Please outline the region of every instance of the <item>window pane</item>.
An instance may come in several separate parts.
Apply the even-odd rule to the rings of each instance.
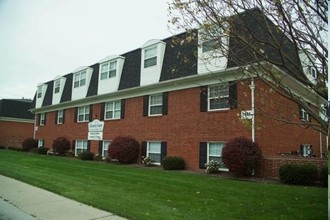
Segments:
[[[203,42],[202,47],[202,52],[206,52],[220,48],[220,43],[218,39],[213,39]]]
[[[209,146],[209,155],[216,156],[214,155],[219,156],[220,156],[220,152],[221,148],[220,144],[216,143],[210,143]]]
[[[151,106],[150,109],[150,115],[161,114],[162,114],[162,106]]]
[[[114,114],[114,119],[118,119],[121,118],[121,111],[115,111]]]
[[[144,62],[144,66],[145,68],[149,67],[154,66],[157,64],[157,57],[152,57],[154,58],[145,59]]]
[[[108,78],[107,77],[107,72],[102,72],[101,75],[101,80]]]
[[[112,114],[113,116],[113,111],[107,111],[105,115],[105,118],[108,119],[112,119],[113,118]]]
[[[116,70],[110,70],[109,73],[109,78],[117,76],[116,75]]]
[[[107,72],[108,70],[108,64],[103,64],[101,67],[101,72]]]
[[[161,93],[160,95],[154,95],[150,96],[150,105],[161,105],[163,100],[162,101],[163,97]]]
[[[110,70],[115,70],[117,65],[117,64],[116,60],[115,62],[111,62],[110,65]]]
[[[161,147],[161,143],[159,142],[149,142],[149,148],[148,150],[150,154],[150,152],[153,153],[160,153]]]
[[[144,56],[145,54],[144,58],[147,59],[153,57],[155,57],[157,54],[157,47],[153,47],[145,50],[145,53]]]
[[[79,81],[75,81],[74,84],[74,88],[79,87]]]
[[[115,110],[120,110],[121,108],[121,103],[122,102],[118,101],[116,102],[115,103]]]
[[[149,155],[148,156],[157,163],[161,163],[161,157],[160,153],[149,153]]]

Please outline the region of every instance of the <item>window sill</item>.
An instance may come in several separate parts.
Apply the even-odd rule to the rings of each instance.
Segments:
[[[108,119],[104,118],[104,121],[118,121],[122,119],[120,118]]]
[[[228,108],[225,108],[221,109],[209,110],[206,112],[210,113],[217,112],[228,112],[232,109]]]
[[[164,115],[162,114],[156,114],[154,115],[148,115],[148,117],[152,118],[161,117]]]

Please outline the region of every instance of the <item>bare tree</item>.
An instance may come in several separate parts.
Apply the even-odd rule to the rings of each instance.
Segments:
[[[227,68],[233,66],[240,67],[241,71],[250,76],[263,79],[273,89],[280,94],[293,100],[308,112],[317,122],[302,122],[297,124],[307,127],[311,127],[328,134],[328,119],[319,113],[325,108],[328,90],[327,86],[328,72],[328,31],[327,27],[328,23],[327,11],[328,7],[328,2],[324,0],[292,0],[288,1],[274,0],[175,0],[169,4],[170,27],[177,31],[186,31],[191,34],[186,38],[187,43],[198,37],[198,42],[205,47],[211,47],[214,51],[209,59],[218,58],[219,54],[228,58]],[[296,79],[305,86],[307,92],[321,98],[316,103],[310,104],[304,97],[293,92],[285,79],[288,75]],[[292,120],[281,116],[278,120],[288,123],[297,123]],[[310,70],[314,77],[310,78],[304,73]]]

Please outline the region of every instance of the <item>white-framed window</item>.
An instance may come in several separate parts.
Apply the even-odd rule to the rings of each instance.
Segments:
[[[107,120],[114,119],[120,119],[121,117],[121,101],[113,101],[111,102],[105,103],[104,119],[109,119]]]
[[[41,98],[42,96],[42,86],[39,86],[37,89],[37,98]]]
[[[310,116],[308,112],[303,108],[301,106],[300,111],[300,119],[303,121],[310,121]]]
[[[154,94],[149,96],[149,114],[150,116],[155,115],[162,115],[163,107],[163,94]]]
[[[64,117],[64,110],[58,110],[57,115],[57,124],[63,124],[63,123],[64,119],[63,121]]]
[[[144,50],[144,68],[146,68],[157,65],[157,46],[153,46],[153,47],[148,48]]]
[[[226,32],[229,28],[229,24],[227,23],[223,23],[221,27],[219,26],[217,26],[209,27],[204,30],[203,29],[201,33],[202,45],[202,53],[206,53],[207,52],[216,50],[224,46],[228,45],[227,35]]]
[[[108,154],[109,145],[111,144],[111,141],[105,140],[102,142],[102,158],[105,158]]]
[[[207,163],[208,163],[213,160],[214,161],[216,161],[220,163],[220,170],[227,171],[229,171],[228,170],[223,163],[222,158],[222,150],[225,144],[224,142],[208,142],[207,145]]]
[[[44,147],[44,139],[38,139],[38,148]]]
[[[214,85],[208,87],[208,110],[210,111],[215,110],[228,109],[229,107],[229,85],[225,83],[224,84],[220,84]]]
[[[39,125],[41,126],[45,125],[46,118],[46,114],[45,113],[41,113],[40,116]]]
[[[204,41],[202,44],[202,51],[203,53],[215,50],[215,49],[219,49],[220,47],[220,43],[222,42],[219,42],[219,39],[212,39],[210,40]]]
[[[88,141],[86,140],[76,140],[75,145],[75,155],[77,156],[82,153],[86,151],[87,151],[88,147]]]
[[[74,88],[80,87],[85,85],[86,83],[86,70],[79,72],[75,74],[74,75]]]
[[[117,66],[117,61],[113,61],[111,62],[105,63],[101,65],[101,69],[100,78],[101,80],[114,77],[116,76]]]
[[[317,79],[317,72],[315,67],[313,66],[308,66],[308,73],[315,79]]]
[[[155,141],[150,141],[148,142],[147,143],[147,157],[150,157],[154,162],[155,160],[154,164],[159,165],[161,164],[161,142]]]
[[[55,94],[60,92],[60,83],[61,85],[60,80],[56,80],[54,84],[54,92]]]
[[[84,122],[89,121],[90,113],[90,106],[81,106],[83,107],[78,107],[77,114],[77,121],[80,122]]]
[[[312,145],[310,144],[302,144],[300,147],[300,152],[301,156],[305,157],[309,157],[312,156]]]

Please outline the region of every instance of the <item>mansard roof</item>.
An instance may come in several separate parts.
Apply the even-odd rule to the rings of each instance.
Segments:
[[[289,73],[293,77],[302,82],[306,82],[306,78],[302,71],[298,53],[292,42],[283,34],[275,31],[276,26],[269,20],[265,19],[261,11],[257,9],[253,9],[238,15],[233,20],[234,27],[238,33],[244,35],[248,29],[250,34],[254,34],[253,38],[257,40],[261,40],[265,42],[261,47],[267,54],[270,61]],[[191,41],[183,43],[189,34],[194,33],[198,37],[198,30],[192,30],[190,33],[186,32],[161,40],[166,44],[163,62],[159,82],[161,82],[197,75],[198,71],[197,67],[198,63],[198,40],[196,36]],[[140,87],[141,73],[141,60],[142,50],[139,48],[120,55],[125,60],[118,87],[118,91]],[[253,54],[252,50],[238,41],[236,37],[230,36],[227,68],[231,68],[256,62],[256,58]],[[96,96],[98,92],[100,62],[89,66],[93,70],[86,97]],[[63,76],[66,80],[61,98],[59,103],[72,101],[73,72]],[[44,83],[48,85],[41,107],[52,105],[54,80]],[[270,37],[265,28],[270,25],[274,32],[275,38],[285,39],[280,50],[272,46],[274,39]],[[286,53],[283,60],[280,56]]]
[[[28,99],[3,99],[1,100],[0,101],[0,117],[4,117],[22,119],[34,119],[34,115],[28,110],[31,109],[32,100]]]

